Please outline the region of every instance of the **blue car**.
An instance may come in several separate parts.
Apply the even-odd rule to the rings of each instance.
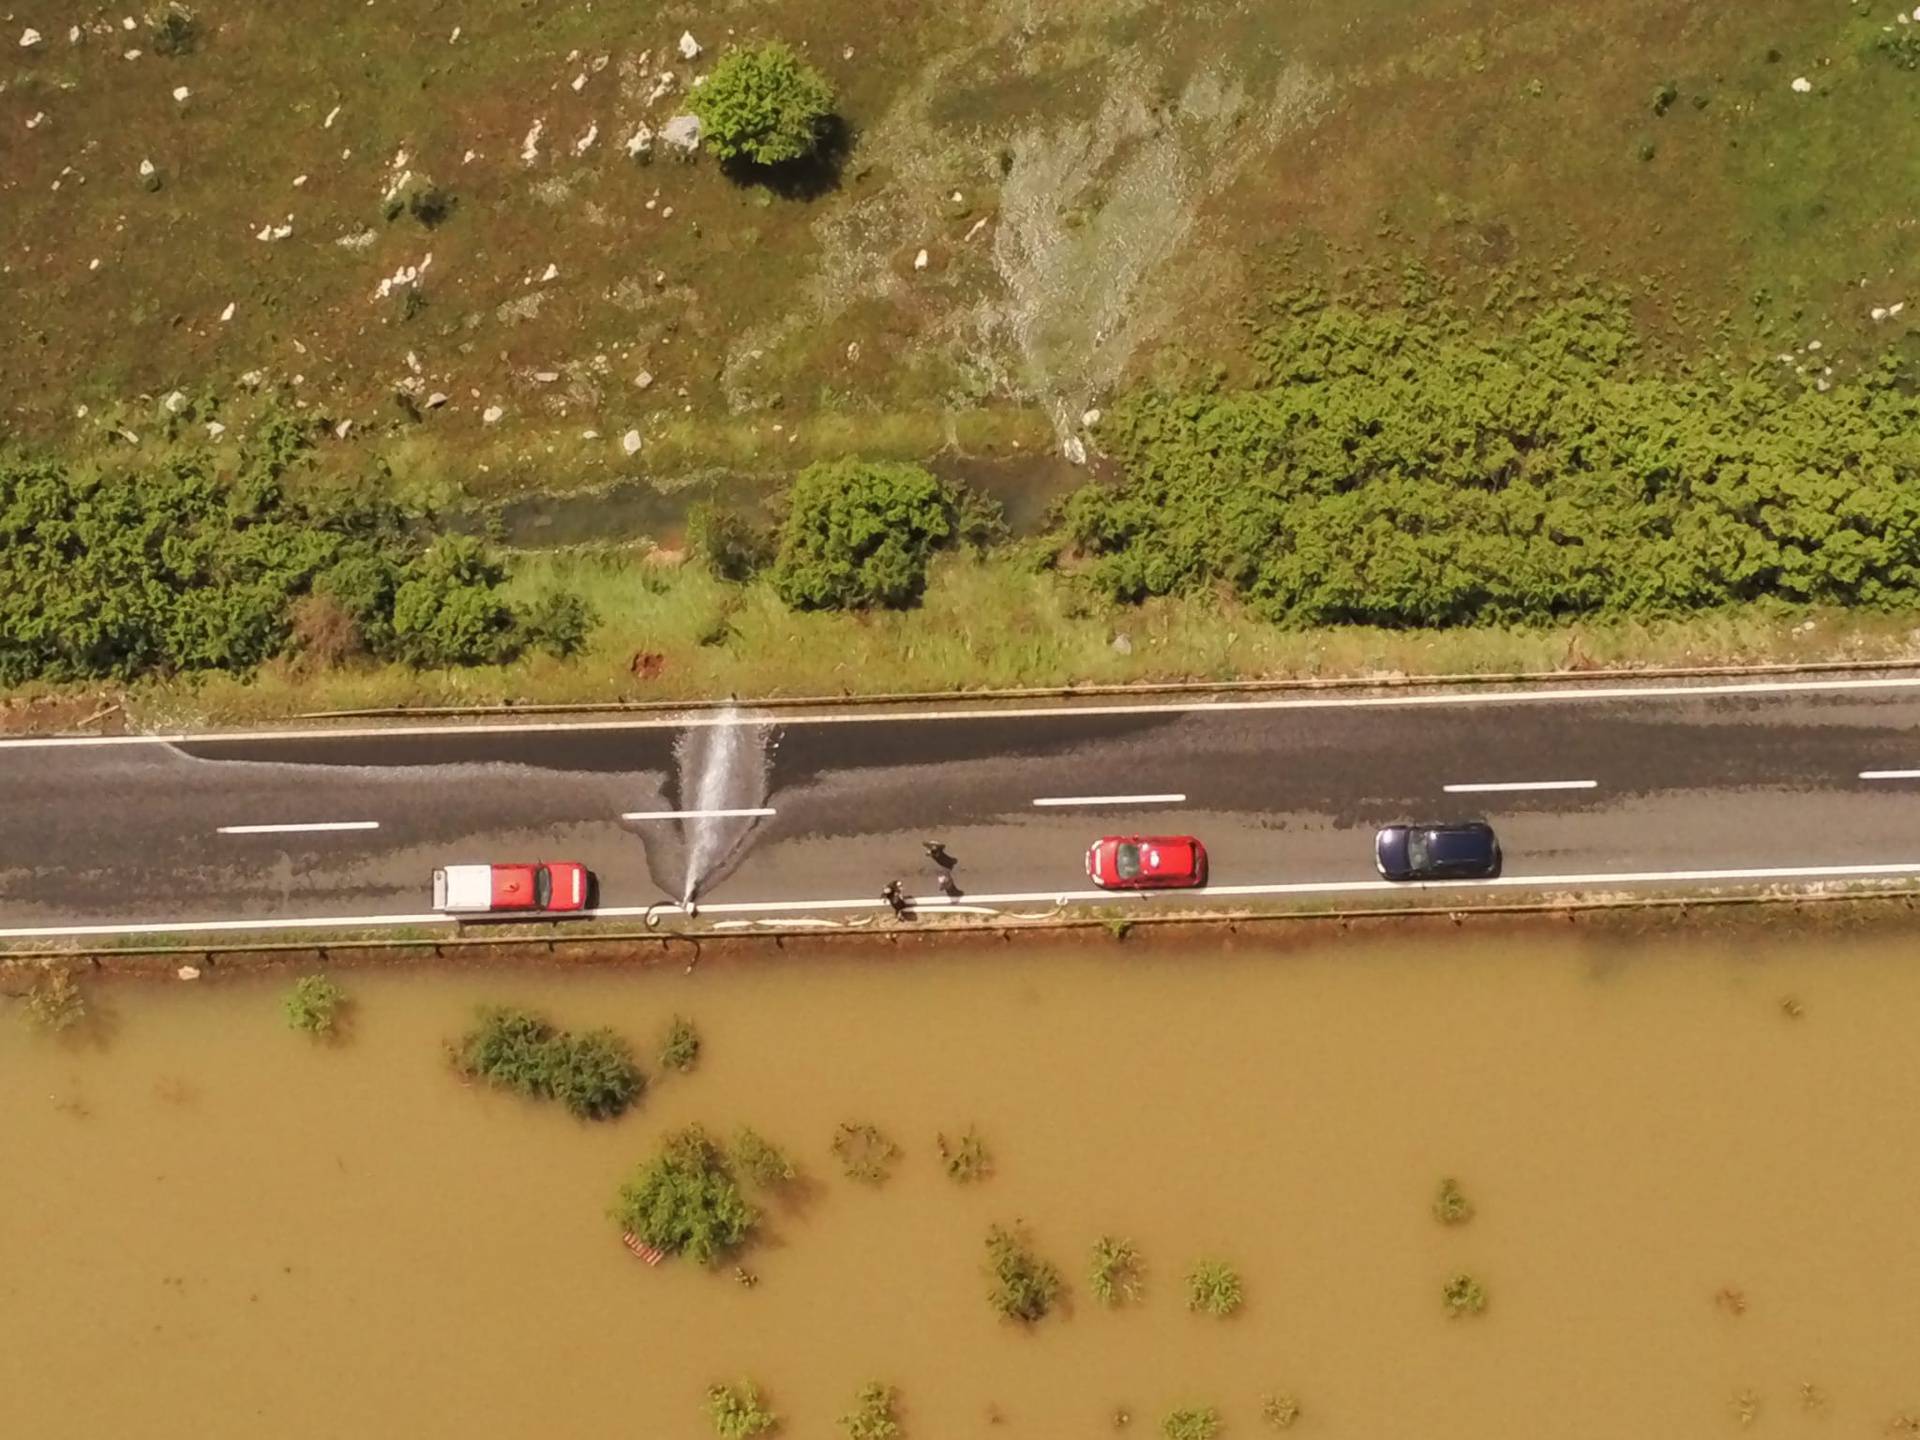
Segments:
[[[1375,844],[1376,865],[1382,876],[1391,881],[1432,881],[1494,878],[1501,872],[1502,853],[1492,828],[1482,821],[1392,825],[1379,830]]]

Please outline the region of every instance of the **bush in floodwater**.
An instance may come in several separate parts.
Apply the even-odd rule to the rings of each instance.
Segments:
[[[1262,1419],[1273,1429],[1289,1429],[1301,1415],[1301,1408],[1294,1396],[1286,1392],[1264,1397],[1262,1403]]]
[[[1238,1310],[1243,1302],[1242,1280],[1231,1266],[1220,1260],[1201,1260],[1188,1275],[1189,1309],[1223,1318]]]
[[[345,998],[340,988],[323,975],[304,976],[296,982],[284,1001],[284,1011],[290,1027],[320,1038],[330,1037],[335,1033]]]
[[[1449,1278],[1443,1288],[1443,1300],[1451,1318],[1481,1313],[1485,1308],[1487,1301],[1486,1291],[1481,1282],[1467,1272],[1458,1272]]]
[[[697,1062],[701,1046],[700,1036],[691,1021],[676,1015],[672,1020],[660,1053],[659,1062],[662,1067],[683,1073],[690,1072]]]
[[[957,1141],[950,1143],[944,1133],[936,1135],[936,1147],[949,1177],[959,1183],[969,1183],[986,1178],[991,1174],[991,1160],[982,1138],[972,1126]]]
[[[841,1122],[830,1145],[847,1178],[877,1185],[889,1178],[892,1166],[901,1154],[899,1147],[872,1124],[861,1122]]]
[[[1044,1318],[1062,1292],[1063,1281],[1057,1268],[1034,1253],[1024,1232],[996,1225],[989,1230],[986,1242],[992,1286],[989,1295],[990,1304],[1004,1317],[1029,1324]]]
[[[1102,1236],[1093,1245],[1090,1278],[1090,1287],[1096,1299],[1109,1307],[1139,1298],[1143,1280],[1143,1265],[1138,1250],[1130,1240],[1115,1236]]]
[[[782,1150],[750,1127],[742,1126],[736,1131],[731,1148],[732,1163],[743,1178],[763,1189],[772,1189],[792,1182],[798,1178],[797,1167]]]
[[[45,965],[25,993],[26,1013],[29,1022],[38,1028],[57,1033],[68,1031],[85,1021],[87,1011],[85,998],[71,971],[63,966]]]
[[[582,1118],[607,1119],[622,1113],[639,1093],[644,1081],[624,1040],[610,1030],[602,1029],[576,1035],[558,1029],[537,1015],[511,1008],[487,1007],[478,1011],[478,1022],[452,1050],[453,1064],[462,1075],[481,1079],[531,1097],[560,1100],[572,1114]]]
[[[854,1409],[840,1417],[839,1423],[850,1440],[896,1440],[902,1433],[896,1414],[897,1393],[894,1387],[873,1380],[863,1386],[857,1395]]]
[[[758,1386],[748,1379],[734,1384],[713,1384],[707,1391],[708,1412],[717,1435],[724,1440],[743,1440],[775,1430],[779,1424],[778,1417],[764,1405]]]
[[[1474,1212],[1471,1204],[1463,1194],[1454,1178],[1448,1177],[1441,1180],[1433,1205],[1433,1212],[1438,1220],[1446,1224],[1461,1224],[1472,1218]]]
[[[1213,1407],[1188,1407],[1171,1412],[1162,1422],[1162,1431],[1167,1440],[1212,1440],[1220,1431],[1222,1422],[1218,1410]]]
[[[643,1164],[621,1189],[613,1215],[618,1223],[646,1243],[710,1267],[747,1240],[759,1216],[742,1195],[724,1150],[697,1124],[667,1137],[658,1155]]]

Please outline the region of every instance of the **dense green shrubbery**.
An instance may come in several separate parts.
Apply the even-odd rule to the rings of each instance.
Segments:
[[[658,1155],[644,1164],[622,1188],[613,1214],[617,1222],[644,1242],[672,1254],[681,1254],[710,1267],[748,1238],[759,1217],[751,1204],[742,1196],[725,1150],[698,1126],[691,1126],[666,1138]]]
[[[986,1243],[992,1284],[988,1301],[1001,1315],[1030,1325],[1047,1316],[1065,1288],[1058,1268],[1035,1253],[1024,1230],[993,1225],[989,1230]]]
[[[537,1098],[557,1099],[579,1118],[610,1119],[628,1108],[641,1090],[644,1079],[623,1039],[606,1029],[576,1034],[561,1030],[535,1015],[510,1008],[481,1008],[476,1025],[453,1047],[452,1060],[458,1072]]]
[[[817,70],[800,60],[787,44],[771,41],[729,48],[689,100],[690,107],[701,122],[703,145],[721,161],[742,161],[761,166],[784,164],[811,156],[825,136],[834,111],[835,97],[831,83]]]
[[[771,578],[782,600],[799,609],[841,609],[908,606],[918,600],[925,587],[928,563],[935,550],[956,537],[960,500],[953,489],[919,466],[905,463],[844,460],[819,462],[801,472],[793,486]]]
[[[344,991],[323,975],[309,975],[297,980],[282,1004],[290,1027],[320,1038],[327,1038],[335,1035],[345,1001]]]
[[[1761,599],[1879,607],[1920,601],[1920,404],[1892,365],[1825,392],[1781,372],[1742,374],[1707,363],[1675,376],[1645,364],[1623,299],[1578,291],[1499,329],[1441,302],[1366,311],[1304,295],[1286,304],[1257,347],[1264,380],[1254,388],[1143,392],[1124,399],[1102,431],[1129,473],[1120,487],[1084,486],[1063,507],[1063,537],[1083,554],[1096,587],[1121,600],[1227,584],[1267,618],[1295,625],[1367,623],[1395,626],[1530,621],[1573,615],[1666,615]]]
[[[246,671],[291,648],[333,660],[355,652],[432,667],[503,660],[531,642],[562,653],[580,646],[593,619],[583,606],[545,596],[523,624],[501,596],[504,568],[477,539],[430,535],[422,517],[362,491],[290,491],[282,477],[304,446],[296,425],[270,420],[234,470],[223,473],[207,453],[180,450],[138,467],[80,468],[32,457],[0,458],[0,684],[118,679],[201,670]]]

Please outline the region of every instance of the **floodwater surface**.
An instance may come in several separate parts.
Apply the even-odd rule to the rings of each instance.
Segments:
[[[1295,1434],[1336,1437],[1705,1436],[1742,1429],[1875,1435],[1920,1402],[1920,971],[1903,939],[1434,938],[1413,933],[1276,950],[1173,951],[1135,939],[1086,951],[1007,947],[896,961],[787,958],[668,970],[343,972],[357,1007],[345,1042],[319,1046],[285,1028],[278,1005],[290,976],[95,985],[95,1027],[77,1041],[0,1027],[0,1434],[25,1437],[704,1436],[710,1382],[752,1377],[795,1437],[829,1437],[863,1381],[897,1385],[910,1437],[1112,1435],[1121,1408],[1145,1436],[1177,1405],[1218,1406],[1228,1436],[1262,1434],[1261,1397],[1285,1390],[1303,1407]],[[620,1179],[668,1129],[696,1120],[723,1132],[747,1122],[796,1153],[809,1180],[739,1262],[759,1283],[673,1261],[651,1270],[623,1249],[607,1213]],[[706,1044],[694,1074],[657,1076],[637,1110],[605,1125],[457,1081],[442,1050],[480,1001],[532,1004],[568,1026],[614,1025],[649,1056],[673,1013],[694,1019]],[[1018,1220],[1069,1278],[1067,1305],[1029,1330],[1000,1320],[987,1305],[983,1239],[989,1224]],[[1087,1293],[1087,1252],[1103,1232],[1133,1238],[1147,1262],[1142,1302],[1107,1311]],[[841,1177],[828,1145],[839,1121],[872,1121],[905,1151],[894,1179],[877,1189]],[[1247,1302],[1225,1321],[1188,1312],[1182,1276],[1209,1256],[1238,1267]],[[947,1178],[933,1143],[972,1124],[989,1144],[996,1173],[971,1186]],[[1485,1313],[1449,1319],[1440,1289],[1459,1270],[1485,1284]],[[1477,1209],[1465,1225],[1440,1225],[1430,1202],[1450,1174]]]

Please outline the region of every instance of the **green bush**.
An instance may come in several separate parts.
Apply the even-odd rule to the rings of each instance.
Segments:
[[[345,998],[340,988],[324,976],[312,975],[297,980],[284,1001],[285,1014],[290,1027],[318,1037],[329,1037],[335,1033]]]
[[[1662,616],[1764,600],[1896,609],[1920,604],[1920,399],[1894,361],[1825,390],[1782,364],[1755,371],[1705,360],[1673,373],[1646,360],[1624,296],[1577,290],[1535,307],[1464,311],[1441,299],[1362,307],[1304,295],[1278,303],[1256,346],[1260,382],[1246,389],[1140,390],[1119,402],[1101,432],[1127,470],[1124,484],[1087,484],[1065,502],[1059,538],[1080,553],[1090,583],[1115,600],[1228,587],[1262,617],[1289,625],[1432,626],[1543,621],[1577,615]]]
[[[1002,1316],[1030,1325],[1044,1318],[1062,1292],[1063,1281],[1057,1268],[1034,1253],[1024,1232],[995,1225],[989,1230],[986,1242],[992,1286],[989,1292],[989,1301]]]
[[[680,1016],[674,1016],[671,1022],[659,1056],[659,1062],[662,1067],[684,1073],[689,1072],[696,1066],[701,1046],[699,1034],[691,1022]]]
[[[498,590],[505,578],[504,569],[481,540],[467,536],[441,536],[410,566],[395,592],[392,624],[400,657],[420,667],[496,663],[508,658],[516,650],[515,617]]]
[[[723,1150],[697,1125],[667,1136],[657,1157],[643,1164],[621,1191],[613,1216],[626,1229],[646,1243],[710,1267],[749,1238],[759,1216],[741,1194]]]
[[[477,1023],[453,1048],[452,1060],[459,1073],[535,1098],[560,1100],[575,1117],[595,1119],[614,1118],[630,1106],[641,1090],[644,1081],[625,1042],[609,1029],[576,1034],[560,1030],[530,1012],[504,1008],[481,1008]]]
[[[1454,1317],[1477,1314],[1485,1309],[1487,1301],[1486,1291],[1481,1282],[1467,1272],[1459,1272],[1450,1277],[1443,1287],[1443,1301],[1450,1315]]]
[[[794,484],[772,574],[775,590],[786,603],[799,609],[852,609],[882,606],[901,608],[915,603],[924,590],[929,559],[954,533],[955,498],[946,486],[923,468],[905,462],[819,461],[802,472]]]
[[[897,1394],[894,1388],[876,1380],[863,1385],[856,1398],[855,1408],[840,1417],[840,1425],[850,1440],[896,1440],[903,1432],[896,1416]]]
[[[836,104],[832,85],[820,72],[803,62],[786,43],[770,41],[730,48],[691,96],[688,104],[701,123],[703,145],[721,161],[743,161],[760,167],[798,161],[813,154],[824,138]]]
[[[578,594],[555,587],[549,587],[520,615],[520,638],[529,646],[543,651],[557,659],[569,658],[583,650],[599,619],[592,606]]]
[[[772,539],[768,532],[737,512],[710,501],[700,501],[689,509],[686,525],[686,547],[690,557],[707,568],[717,579],[738,583],[750,579],[769,563],[773,554]]]
[[[750,1127],[742,1126],[736,1132],[731,1148],[732,1163],[744,1178],[763,1189],[774,1189],[798,1179],[798,1169],[785,1153]]]
[[[1094,1243],[1090,1273],[1090,1289],[1100,1303],[1111,1306],[1138,1299],[1141,1293],[1144,1275],[1142,1261],[1137,1249],[1129,1239],[1110,1235],[1101,1237]]]
[[[747,1440],[751,1437],[775,1430],[779,1424],[777,1416],[764,1405],[758,1387],[751,1381],[742,1381],[734,1385],[716,1384],[708,1389],[708,1411],[716,1433],[723,1440]]]
[[[1448,1176],[1441,1181],[1433,1204],[1433,1211],[1437,1219],[1446,1224],[1461,1224],[1472,1218],[1473,1208],[1460,1189],[1456,1180]]]
[[[1225,1317],[1237,1311],[1243,1302],[1242,1280],[1231,1266],[1219,1260],[1201,1260],[1188,1275],[1189,1306],[1191,1310],[1218,1317]]]
[[[1221,1430],[1221,1419],[1217,1409],[1210,1407],[1189,1407],[1172,1412],[1162,1421],[1162,1431],[1167,1440],[1212,1440]]]
[[[58,964],[43,964],[39,973],[30,984],[25,995],[27,1020],[35,1027],[57,1033],[71,1030],[85,1021],[87,1010],[84,995],[70,970]]]

